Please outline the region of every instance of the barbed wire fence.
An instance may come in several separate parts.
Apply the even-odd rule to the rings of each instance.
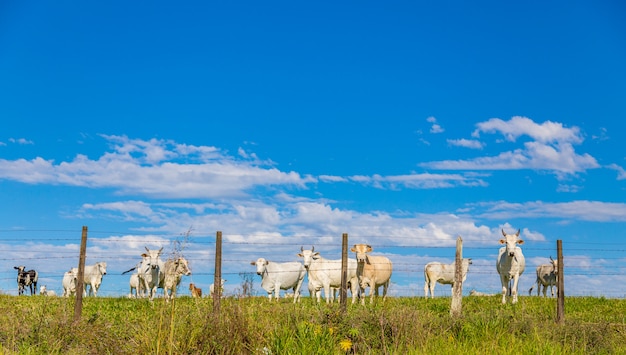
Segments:
[[[216,232],[194,230],[191,226],[187,231],[177,234],[161,234],[153,232],[90,230],[87,245],[86,264],[104,260],[109,266],[98,295],[114,297],[128,295],[128,275],[122,275],[123,271],[137,264],[145,247],[164,246],[170,255],[183,255],[189,262],[193,273],[182,282],[192,282],[207,289],[214,279]],[[49,289],[60,289],[64,272],[78,265],[81,230],[77,229],[0,230],[0,293],[17,295],[15,266],[22,265],[39,271],[39,285],[47,284]],[[250,262],[261,256],[276,262],[301,261],[296,255],[302,246],[309,247],[313,245],[326,259],[339,259],[341,255],[341,235],[305,235],[283,236],[258,234],[252,237],[224,233],[221,277],[228,280],[223,295],[230,296],[244,293],[266,295],[260,288],[260,280]],[[567,296],[589,296],[615,298],[626,298],[626,243],[580,242],[563,240],[563,248]],[[454,238],[439,245],[432,238],[394,237],[379,235],[354,236],[347,231],[351,240],[367,241],[374,247],[374,253],[388,255],[393,263],[391,296],[423,297],[424,265],[430,261],[453,262],[455,253]],[[494,267],[499,246],[497,239],[492,245],[465,239],[463,256],[473,259],[464,289],[474,288],[482,292],[495,294],[500,292],[499,278]],[[540,241],[527,241],[522,247],[526,258],[526,269],[520,284],[520,295],[526,295],[524,288],[535,282],[535,267],[548,261],[550,256],[556,257],[556,240]],[[435,291],[437,296],[451,296],[450,286],[438,285]],[[599,275],[614,282],[598,282]],[[185,295],[187,290],[183,286],[177,294]],[[308,291],[303,285],[303,296]]]

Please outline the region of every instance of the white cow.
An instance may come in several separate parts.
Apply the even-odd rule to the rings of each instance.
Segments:
[[[101,285],[103,277],[106,273],[107,263],[103,261],[96,263],[92,265],[86,265],[84,270],[83,281],[84,287],[83,292],[83,296],[87,296],[87,286],[89,286],[89,296],[97,296],[97,293]],[[75,272],[78,276],[78,268],[72,268],[73,272]]]
[[[160,257],[163,249],[163,247],[157,250],[151,250],[145,246],[146,252],[141,254],[142,260],[138,265],[137,269],[139,286],[142,290],[139,294],[144,294],[144,289],[148,294],[151,301],[157,295],[157,288],[162,287],[162,281],[164,278],[165,264]]]
[[[256,266],[257,274],[262,277],[261,287],[267,291],[269,300],[272,301],[272,293],[276,294],[274,299],[279,300],[280,296],[280,289],[285,290],[292,289],[294,293],[294,303],[300,301],[300,291],[306,271],[303,265],[298,262],[290,262],[282,263],[272,262],[263,258],[259,258],[250,264]]]
[[[373,303],[374,297],[378,295],[378,288],[383,285],[383,300],[385,300],[390,282],[393,267],[392,263],[387,257],[368,255],[373,249],[370,245],[364,244],[355,244],[350,250],[356,253],[357,267],[357,273],[361,294],[364,294],[365,288],[370,287],[370,303]],[[365,305],[365,297],[361,297],[361,303]]]
[[[507,291],[509,291],[509,284],[512,280],[513,285],[510,289],[512,298],[512,304],[517,303],[518,299],[518,285],[520,276],[522,275],[525,269],[525,259],[521,248],[516,245],[519,244],[524,244],[523,240],[519,238],[520,230],[518,230],[516,234],[506,234],[503,229],[502,232],[504,238],[500,239],[500,244],[505,244],[505,246],[500,248],[498,258],[496,264],[497,270],[500,276],[502,288],[502,303],[505,304],[506,300]]]
[[[166,300],[174,299],[177,289],[177,288],[181,281],[183,275],[187,276],[192,275],[188,265],[188,261],[184,257],[179,257],[174,259],[169,259],[166,261],[163,269],[164,271],[161,275],[161,281],[158,286],[163,289],[163,293]]]
[[[319,253],[314,251],[314,247],[310,250],[304,250],[301,246],[301,253],[296,254],[304,260],[303,265],[308,272],[309,284],[309,291],[315,294],[318,303],[321,302],[321,288],[324,288],[326,303],[332,302],[334,298],[334,292],[336,288],[341,289],[342,259],[332,260],[323,258]],[[357,274],[357,262],[353,259],[348,259],[347,272],[347,282],[350,286],[352,294],[352,303],[355,304],[359,289]]]
[[[49,296],[56,296],[56,292],[53,290],[48,290],[46,285],[42,285],[40,288],[40,295]]]
[[[557,286],[558,265],[558,261],[553,259],[550,255],[550,263],[539,265],[536,269],[536,273],[537,277],[535,283],[529,290],[529,294],[530,296],[535,285],[537,285],[537,295],[539,296],[541,290],[543,287],[543,296],[546,297],[547,288],[550,287],[551,295],[553,297],[555,296],[554,287]]]
[[[424,272],[425,284],[424,289],[425,297],[427,298],[430,289],[431,298],[434,298],[434,291],[436,283],[445,284],[450,284],[453,288],[455,279],[456,262],[449,264],[445,264],[438,262],[431,262],[425,265]],[[469,266],[472,262],[470,258],[464,258],[462,261],[462,281],[463,283],[466,279]]]
[[[223,297],[223,289],[224,283],[228,280],[222,279],[221,279],[220,282],[220,293]],[[214,297],[213,296],[215,292],[215,286],[213,282],[210,286],[210,297]]]
[[[129,293],[128,298],[141,298],[145,297],[145,293],[140,283],[138,273],[134,273],[130,276],[129,283],[130,290]]]
[[[62,281],[63,293],[63,297],[73,296],[76,294],[77,274],[77,268],[71,268],[69,271],[65,272]]]

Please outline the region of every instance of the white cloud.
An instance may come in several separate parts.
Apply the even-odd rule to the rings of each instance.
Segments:
[[[495,133],[501,133],[510,141],[514,142],[519,136],[526,135],[535,140],[523,143],[523,148],[502,152],[498,155],[464,160],[446,160],[421,163],[420,166],[433,169],[450,170],[511,170],[526,169],[551,171],[560,179],[569,175],[600,167],[595,158],[588,154],[577,154],[572,144],[580,144],[583,140],[577,127],[569,128],[564,128],[562,124],[548,121],[540,125],[525,117],[513,117],[510,121],[504,121],[496,118],[477,124],[479,128],[473,133],[473,137],[480,137],[480,132]]]
[[[33,141],[23,138],[9,138],[9,142],[14,143],[22,145],[33,145],[34,143]]]
[[[388,176],[375,175],[371,176],[352,176],[348,178],[349,180],[373,187],[384,189],[397,189],[401,187],[412,189],[420,189],[449,188],[463,186],[487,186],[486,182],[480,178],[480,175],[472,174],[437,174],[424,173],[420,174],[415,174]]]
[[[611,164],[608,166],[606,166],[610,169],[617,171],[618,175],[617,176],[617,180],[622,180],[626,179],[626,170],[622,167],[616,164]]]
[[[501,133],[508,141],[514,141],[521,136],[526,135],[539,142],[545,143],[562,142],[568,142],[576,144],[582,143],[583,138],[578,127],[566,128],[560,123],[548,121],[538,124],[526,117],[515,116],[508,121],[504,121],[498,118],[494,118],[477,124],[478,128],[474,131],[473,136],[478,137],[481,132],[488,133]]]
[[[437,122],[436,118],[432,116],[427,118],[427,122],[431,123],[431,127],[430,132],[431,133],[435,134],[442,133],[445,131]]]
[[[141,195],[162,198],[194,198],[243,197],[253,188],[281,185],[302,188],[316,180],[309,176],[302,176],[295,172],[284,172],[272,167],[263,166],[263,162],[242,160],[223,154],[213,147],[198,147],[186,145],[177,145],[170,141],[152,139],[148,141],[115,136],[104,136],[113,144],[114,152],[107,152],[95,161],[84,155],[77,155],[74,160],[57,163],[38,157],[31,160],[19,159],[14,161],[0,160],[0,178],[8,179],[33,184],[52,184],[98,188],[115,188],[120,194]]]
[[[569,219],[579,221],[610,222],[622,222],[626,221],[626,204],[596,201],[579,200],[575,201],[559,203],[552,203],[539,201],[522,203],[512,203],[504,201],[500,201],[477,204],[469,204],[479,213],[475,214],[478,217],[496,220],[500,220],[524,218],[550,218]]]
[[[447,141],[449,145],[456,146],[464,147],[472,149],[482,149],[484,144],[477,140],[459,139],[448,139]]]

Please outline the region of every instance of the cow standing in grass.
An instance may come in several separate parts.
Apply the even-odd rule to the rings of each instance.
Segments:
[[[62,281],[63,293],[63,297],[73,296],[76,294],[77,276],[77,269],[73,268],[66,272],[65,271]]]
[[[392,272],[392,263],[387,257],[370,255],[369,254],[373,249],[370,245],[364,244],[355,244],[350,250],[356,254],[357,268],[357,277],[359,281],[360,293],[364,295],[366,287],[370,287],[369,298],[370,296],[370,303],[373,303],[374,297],[378,296],[378,288],[383,285],[383,300],[387,299],[386,298]],[[365,305],[365,296],[362,296],[361,303]]]
[[[320,253],[314,251],[314,247],[310,250],[305,250],[301,246],[301,252],[296,255],[302,257],[304,266],[308,272],[309,284],[309,291],[312,297],[314,294],[318,304],[321,300],[321,288],[324,288],[326,303],[332,303],[334,298],[334,291],[341,288],[342,270],[342,259],[331,260],[323,258]],[[357,262],[353,259],[348,259],[346,281],[350,286],[352,294],[352,303],[354,304],[358,295],[359,289],[357,274]]]
[[[30,294],[32,295],[36,294],[36,290],[38,279],[38,272],[35,270],[31,270],[25,271],[25,266],[17,266],[13,268],[16,269],[18,273],[17,272],[18,295],[22,295],[27,287],[31,288],[30,289]]]
[[[518,285],[520,276],[522,275],[525,269],[525,259],[521,248],[516,245],[524,244],[523,240],[519,238],[520,230],[518,230],[516,234],[506,234],[503,229],[502,232],[504,238],[500,239],[500,244],[504,244],[506,246],[500,248],[498,258],[496,264],[497,271],[500,276],[502,288],[502,304],[506,304],[506,297],[510,287],[510,291],[513,305],[518,302]],[[512,282],[512,286],[508,285]]]
[[[434,299],[434,291],[436,283],[438,282],[442,284],[449,284],[453,287],[455,282],[456,262],[449,264],[445,264],[438,262],[430,262],[425,266],[424,271],[425,284],[424,289],[426,299],[430,290],[430,297]],[[463,283],[466,279],[470,263],[472,263],[470,258],[464,258],[462,261],[462,281]]]
[[[535,283],[529,290],[529,294],[530,296],[535,285],[537,285],[537,295],[539,296],[541,290],[543,287],[543,296],[546,297],[547,288],[550,287],[551,295],[553,298],[555,295],[554,287],[557,286],[558,261],[554,260],[550,255],[550,263],[539,265],[536,269],[536,273],[537,277]]]
[[[168,259],[165,263],[161,276],[161,280],[158,287],[163,288],[164,298],[165,296],[166,302],[175,297],[178,285],[180,284],[183,275],[187,276],[192,275],[188,265],[188,261],[182,257],[178,257],[174,259]]]
[[[272,301],[272,294],[274,294],[276,300],[279,300],[281,289],[285,290],[292,289],[294,293],[294,303],[300,301],[301,286],[306,273],[304,266],[298,262],[290,262],[282,263],[272,262],[263,258],[259,258],[255,261],[251,261],[251,265],[256,266],[256,271],[258,275],[262,277],[261,287],[268,293],[269,300]]]

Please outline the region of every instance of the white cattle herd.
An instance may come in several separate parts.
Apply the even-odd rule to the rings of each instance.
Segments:
[[[280,290],[289,290],[295,304],[300,301],[302,285],[307,275],[310,296],[319,303],[324,288],[325,303],[331,303],[336,297],[336,292],[342,288],[342,260],[325,259],[313,246],[309,251],[301,247],[298,257],[302,258],[302,262],[274,262],[261,257],[249,264],[256,267],[256,272],[261,278],[261,287],[265,290],[270,301],[280,299]],[[146,252],[141,254],[141,260],[133,267],[122,274],[134,271],[130,276],[129,284],[130,290],[128,297],[154,299],[159,288],[163,290],[163,297],[167,300],[174,298],[183,276],[191,275],[190,265],[184,257],[178,256],[162,261],[161,256],[163,248],[156,250],[145,247]],[[379,296],[379,288],[383,286],[382,299],[386,298],[390,284],[393,268],[393,264],[388,257],[380,255],[372,255],[373,247],[368,244],[355,244],[350,250],[356,257],[347,259],[346,272],[346,292],[350,290],[353,305],[358,299],[365,305],[366,289],[369,288],[370,304]],[[501,281],[502,304],[505,304],[509,295],[512,303],[518,303],[518,288],[519,280],[525,269],[525,259],[520,246],[525,242],[519,238],[520,230],[513,234],[508,234],[502,229],[502,237],[499,242],[503,245],[499,250],[495,265]],[[428,262],[424,268],[424,296],[433,298],[436,283],[454,285],[456,268],[456,263],[447,264],[436,262]],[[107,263],[103,261],[85,266],[82,280],[84,296],[97,296],[98,291],[107,272]],[[550,263],[539,265],[536,269],[536,281],[529,291],[529,296],[536,284],[538,296],[541,289],[545,298],[548,286],[554,298],[554,287],[557,283],[557,262],[550,257]],[[26,270],[25,266],[15,266],[17,273],[18,294],[22,296],[28,288],[31,295],[35,295],[39,274],[34,270]],[[72,268],[64,273],[62,281],[63,297],[75,296],[78,282],[78,268]],[[472,259],[463,258],[461,268],[461,279],[463,283],[466,279]],[[202,297],[202,291],[191,282],[188,287],[193,297]],[[40,289],[40,295],[56,296],[55,292],[42,285]],[[472,290],[469,295],[488,295]],[[214,295],[214,285],[210,284],[210,297]],[[221,279],[222,288],[226,280]]]

